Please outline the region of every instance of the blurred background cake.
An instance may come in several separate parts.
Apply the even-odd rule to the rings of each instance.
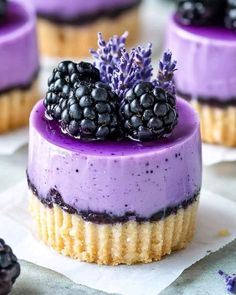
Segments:
[[[130,35],[129,41],[131,45],[138,41],[139,34],[139,5],[142,0],[114,0],[110,1],[104,0],[92,0],[87,1],[81,0],[69,0],[65,1],[59,0],[32,0],[36,6],[38,17],[38,28],[41,53],[46,56],[55,57],[75,57],[88,56],[88,49],[96,47],[96,32],[102,32],[106,38],[111,35],[116,34],[120,34],[125,31],[129,31]]]
[[[230,146],[236,146],[236,38],[236,1],[208,0],[201,1],[183,0],[178,0],[177,11],[170,17],[167,30],[166,43],[167,48],[171,48],[179,63],[179,70],[176,74],[176,79],[177,91],[180,97],[187,99],[198,111],[201,117],[202,131],[202,137],[205,142],[225,145]]]
[[[1,133],[26,125],[28,122],[29,114],[33,105],[39,97],[37,83],[37,77],[39,69],[38,51],[36,33],[36,19],[34,10],[29,2],[17,0],[13,0],[9,1],[2,1],[0,8],[0,60],[1,64],[0,71],[0,132]]]

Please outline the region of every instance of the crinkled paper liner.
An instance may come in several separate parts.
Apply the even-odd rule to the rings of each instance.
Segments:
[[[224,108],[215,107],[200,103],[197,101],[191,101],[191,103],[198,112],[200,116],[201,122],[201,128],[202,138],[204,142],[214,144],[219,144],[231,147],[236,147],[236,106],[232,106]]]
[[[80,26],[64,25],[60,25],[41,18],[38,21],[38,29],[40,49],[43,56],[54,57],[84,57],[89,56],[89,49],[93,48],[97,48],[97,32],[102,32],[105,39],[107,39],[116,34],[120,35],[127,31],[129,32],[129,37],[127,41],[127,45],[132,45],[137,42],[139,35],[139,9],[135,8],[122,14],[115,18],[107,18],[105,17],[86,25]]]
[[[79,215],[66,213],[61,208],[54,204],[53,208],[46,208],[30,190],[29,194],[30,202],[30,210],[36,223],[39,238],[46,244],[62,254],[83,261],[109,265],[144,263],[160,260],[164,256],[169,254],[173,251],[185,248],[192,239],[194,234],[195,228],[196,214],[198,205],[198,201],[196,201],[185,209],[179,209],[177,213],[156,222],[146,222],[140,223],[133,221],[123,223],[109,224],[97,224],[83,220]]]
[[[26,89],[21,89],[11,90],[4,93],[0,95],[0,134],[28,125],[29,117],[31,111],[34,105],[39,98],[39,92],[37,78],[32,84],[30,88]]]

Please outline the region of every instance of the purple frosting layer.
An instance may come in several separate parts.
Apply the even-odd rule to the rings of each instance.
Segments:
[[[174,16],[172,16],[169,22],[166,38],[166,47],[171,49],[175,57],[178,61],[178,70],[175,75],[177,87],[180,92],[191,95],[193,98],[202,97],[207,100],[216,98],[221,101],[226,101],[236,99],[236,33],[222,27],[202,27],[184,26],[178,23]]]
[[[153,214],[167,207],[177,205],[183,201],[192,197],[201,189],[201,145],[198,116],[186,102],[178,100],[179,122],[172,135],[167,139],[161,141],[144,144],[131,141],[109,142],[95,142],[85,143],[61,133],[57,123],[53,121],[47,121],[44,117],[44,108],[41,100],[33,109],[30,120],[30,136],[28,173],[30,181],[34,184],[40,197],[45,199],[51,189],[55,188],[61,195],[65,203],[75,208],[79,211],[106,212],[117,216],[123,215],[127,212],[134,212],[140,216],[148,218]]]
[[[25,1],[13,0],[15,1],[9,1],[8,5],[6,18],[0,23],[0,57],[1,61],[0,72],[0,92],[10,88],[27,85],[31,82],[39,67],[36,32],[36,24],[35,11],[31,5]]]
[[[55,16],[67,18],[73,17],[77,17],[85,15],[95,14],[100,11],[104,11],[116,8],[120,8],[131,4],[137,2],[137,0],[79,0],[32,0],[36,7],[38,13],[42,15]]]

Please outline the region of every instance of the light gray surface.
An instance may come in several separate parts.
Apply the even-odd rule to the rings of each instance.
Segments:
[[[161,295],[172,295],[176,294],[183,295],[222,295],[227,294],[224,288],[223,280],[218,276],[217,271],[222,269],[230,273],[236,272],[236,241],[235,241],[216,253],[210,255],[186,270],[174,283],[161,293]],[[26,262],[22,262],[22,274],[14,287],[12,295],[47,295],[56,294],[71,295],[75,294],[82,295],[95,295],[105,294],[75,284],[66,278],[53,272]],[[230,199],[236,201],[236,163],[223,163],[210,167],[204,169],[204,173],[203,184],[204,188]],[[12,156],[4,157],[0,156],[0,191],[3,191],[20,181],[24,180],[27,160],[27,147],[20,150]],[[148,18],[147,22],[152,26],[149,31],[148,38],[151,37],[151,41],[156,44],[163,38],[165,20],[168,9],[168,5],[166,0],[162,0],[162,5],[158,4],[157,0],[149,0],[149,5],[159,5],[154,9],[150,9],[152,18]],[[159,51],[161,46],[157,46],[154,50]]]
[[[50,295],[54,294],[61,295],[101,295],[105,293],[99,291],[88,288],[83,286],[77,285],[64,276],[52,271],[45,268],[40,267],[28,262],[24,261],[20,261],[21,266],[22,270],[21,275],[16,282],[11,295]]]

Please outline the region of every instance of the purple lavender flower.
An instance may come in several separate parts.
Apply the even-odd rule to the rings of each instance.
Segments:
[[[126,90],[132,88],[136,84],[142,81],[150,81],[152,76],[153,69],[151,63],[151,44],[149,44],[147,48],[139,47],[132,49],[130,53],[125,49],[122,49],[121,52],[120,61],[117,63],[113,73],[112,81],[111,85],[113,90],[116,92],[119,97],[123,98],[124,94]]]
[[[112,88],[117,94],[120,98],[122,98],[126,90],[136,83],[136,78],[138,75],[139,68],[138,67],[135,63],[135,51],[133,50],[129,53],[124,49],[123,48],[121,56],[119,64],[118,62],[117,64],[113,74],[111,86]]]
[[[122,99],[126,90],[132,88],[136,83],[143,82],[150,82],[153,75],[152,58],[152,44],[150,43],[145,47],[139,46],[128,52],[125,47],[126,41],[128,35],[127,31],[121,36],[114,36],[106,42],[101,33],[98,33],[98,50],[91,49],[90,51],[94,59],[94,65],[99,69],[102,82],[110,85],[113,90]],[[176,94],[175,84],[173,78],[177,62],[172,59],[172,54],[168,49],[164,54],[162,59],[159,64],[159,71],[157,77],[153,82],[155,87],[161,87],[173,95]]]
[[[228,291],[232,293],[236,290],[236,275],[229,275],[225,273],[221,270],[218,271],[219,275],[220,275],[224,278],[226,285],[226,287],[227,291]]]
[[[174,95],[176,94],[176,90],[175,83],[173,77],[174,77],[174,73],[176,70],[177,61],[176,60],[172,60],[172,53],[170,50],[166,50],[168,51],[164,52],[163,58],[159,63],[159,70],[156,81],[155,79],[154,81],[154,85],[157,87],[159,87],[163,88],[167,91]]]
[[[99,69],[100,69],[101,80],[105,83],[111,84],[112,80],[112,76],[117,64],[120,60],[121,55],[121,51],[125,48],[125,44],[128,36],[128,32],[126,32],[121,36],[116,36],[116,35],[112,37],[106,42],[103,37],[102,33],[98,33],[98,48],[97,50],[91,49],[90,52],[92,55],[94,59],[94,65]]]
[[[144,81],[150,81],[153,73],[153,68],[151,63],[152,61],[151,56],[152,58],[152,45],[150,42],[146,48],[139,46],[138,47],[134,49],[135,53],[135,62],[138,66],[139,68],[138,79]]]
[[[101,80],[105,83],[109,84],[116,93],[121,97],[122,97],[126,89],[133,87],[135,83],[142,81],[150,81],[152,76],[153,69],[151,64],[152,46],[150,42],[147,47],[143,47],[139,46],[136,48],[132,49],[130,53],[125,49],[125,45],[128,34],[126,31],[122,36],[115,36],[110,38],[108,42],[105,41],[101,33],[98,33],[98,50],[90,50],[91,53],[94,59],[94,65],[101,70],[100,71]]]

